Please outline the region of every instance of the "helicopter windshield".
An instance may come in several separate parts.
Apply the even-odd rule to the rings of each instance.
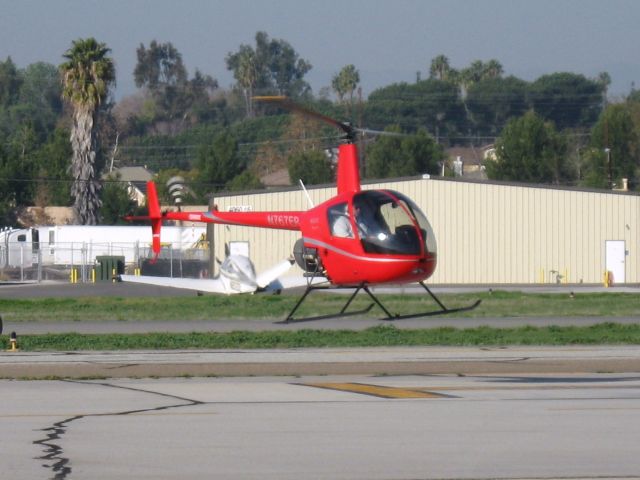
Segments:
[[[435,253],[436,249],[435,238],[430,225],[425,216],[415,204],[407,197],[397,192],[391,191],[365,191],[354,196],[353,203],[354,212],[357,229],[364,249],[367,253],[373,253],[403,255],[419,255],[423,252]]]

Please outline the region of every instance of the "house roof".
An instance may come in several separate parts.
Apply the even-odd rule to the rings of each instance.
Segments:
[[[272,187],[287,186],[291,185],[288,170],[285,168],[281,169],[261,177],[260,180],[265,187]]]
[[[130,166],[128,167],[123,167],[116,169],[112,172],[104,173],[102,176],[103,179],[111,175],[120,176],[120,179],[124,181],[135,182],[147,182],[153,178],[153,174],[143,167],[139,166]]]
[[[454,160],[459,156],[463,162],[468,165],[474,164],[477,165],[481,165],[484,159],[484,155],[487,150],[493,148],[492,144],[488,145],[475,147],[452,147],[445,150],[447,157]]]

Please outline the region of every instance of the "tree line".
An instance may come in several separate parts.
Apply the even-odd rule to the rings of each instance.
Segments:
[[[495,144],[495,158],[486,165],[491,179],[540,183],[569,184],[606,188],[619,186],[625,177],[637,189],[640,177],[640,94],[634,90],[625,98],[608,104],[607,89],[611,80],[606,72],[593,79],[569,72],[550,73],[530,82],[505,74],[498,60],[475,61],[463,69],[454,69],[444,54],[431,60],[425,80],[418,73],[414,83],[396,83],[379,88],[362,99],[359,70],[352,64],[337,68],[330,85],[314,93],[304,76],[313,68],[286,40],[270,38],[266,32],[257,32],[252,44],[243,44],[224,59],[236,82],[231,89],[222,89],[215,78],[196,69],[191,77],[179,51],[169,41],[139,44],[133,77],[138,91],[114,102],[115,65],[108,46],[92,38],[74,40],[58,66],[41,62],[19,69],[10,58],[0,62],[0,217],[3,225],[12,224],[21,207],[28,205],[73,205],[78,224],[114,223],[125,210],[134,208],[118,178],[101,178],[115,166],[146,165],[157,174],[161,193],[169,201],[164,182],[177,174],[185,179],[191,200],[201,202],[215,190],[262,189],[261,178],[286,167],[291,177],[312,184],[333,181],[332,149],[340,141],[335,131],[314,121],[254,102],[255,95],[285,95],[321,113],[372,129],[391,131],[402,135],[363,138],[363,175],[369,179],[439,172],[446,163],[445,149],[450,146]]]

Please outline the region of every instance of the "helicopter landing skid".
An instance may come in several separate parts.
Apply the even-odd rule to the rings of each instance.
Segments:
[[[402,315],[392,314],[370,290],[367,284],[362,284],[356,287],[338,287],[318,286],[308,285],[304,293],[284,321],[276,322],[282,324],[309,321],[333,318],[338,318],[368,313],[375,304],[388,316],[382,319],[391,321],[396,320],[442,315],[473,310],[481,303],[481,299],[469,306],[451,309],[447,308],[429,288],[422,282],[418,282],[438,305],[440,309],[421,313]],[[293,317],[295,313],[310,293],[314,290],[327,290],[331,288],[356,288],[339,313],[301,318],[297,319]],[[367,293],[374,303],[363,309],[356,311],[348,312],[346,311],[357,294],[362,290]]]
[[[325,290],[339,288],[354,288],[352,287],[333,287],[308,285],[305,291],[294,307],[286,318],[287,319],[274,323],[283,324],[319,320],[324,319],[345,317],[368,313],[373,308],[374,302],[365,308],[356,311],[346,312],[347,309],[357,294],[362,289],[366,289],[368,292],[368,288],[364,285],[357,286],[339,313],[300,318],[293,318],[293,316],[309,294],[314,290]]]
[[[480,305],[481,301],[480,299],[469,306],[451,309],[447,308],[429,288],[427,285],[422,282],[418,282],[438,305],[441,309],[422,313],[402,315],[393,315],[389,313],[387,309],[382,306],[379,302],[377,302],[381,309],[387,314],[387,318],[383,320],[395,320],[415,318],[439,315],[446,315],[459,312],[469,311],[474,309]],[[368,292],[371,297],[374,298],[372,293]]]

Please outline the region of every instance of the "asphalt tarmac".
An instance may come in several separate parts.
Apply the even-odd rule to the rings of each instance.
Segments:
[[[354,479],[389,480],[445,479],[569,479],[640,478],[640,346],[448,348],[441,347],[222,351],[66,352],[0,352],[0,453],[1,477],[15,480],[88,478],[100,480],[143,479]],[[97,285],[0,286],[0,298],[95,295]],[[101,294],[123,295],[121,285],[106,285]],[[136,295],[163,295],[167,289],[146,287]],[[107,328],[130,328],[135,322],[115,322]],[[88,326],[95,329],[99,325],[79,322],[61,328]],[[271,328],[272,322],[257,322],[256,328]]]
[[[0,378],[31,379],[62,378],[161,377],[195,376],[199,377],[218,376],[328,375],[350,374],[391,375],[466,374],[586,373],[613,372],[623,373],[640,372],[640,346],[597,346],[537,347],[515,346],[490,348],[486,347],[397,347],[243,350],[192,350],[77,352],[0,352]]]
[[[369,480],[466,479],[631,479],[640,476],[640,377],[636,374],[516,375],[304,376],[299,377],[146,379],[59,381],[0,381],[0,402],[2,479],[31,480],[40,478],[114,480],[166,479],[295,480],[306,479]]]

